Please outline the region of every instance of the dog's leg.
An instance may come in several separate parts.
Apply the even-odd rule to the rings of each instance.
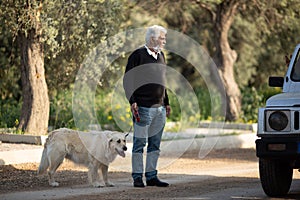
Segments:
[[[103,164],[101,164],[100,167],[102,175],[104,182],[107,187],[113,187],[114,185],[114,184],[108,181],[108,166]]]
[[[99,166],[95,161],[91,163],[90,163],[88,167],[88,178],[91,185],[95,187],[104,187],[105,185],[104,183],[99,180],[99,176],[98,171]]]
[[[55,173],[57,169],[62,163],[64,159],[64,155],[59,155],[59,152],[58,155],[54,153],[58,153],[56,152],[52,152],[49,156],[48,158],[49,162],[49,169],[48,173],[49,179],[49,185],[55,187],[59,186],[59,183],[55,181],[54,176]]]

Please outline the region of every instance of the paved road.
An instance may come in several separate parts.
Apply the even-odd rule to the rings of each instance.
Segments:
[[[214,200],[235,199],[273,199],[267,197],[262,190],[258,176],[258,167],[257,160],[254,149],[229,149],[224,150],[214,150],[205,159],[199,159],[196,152],[188,153],[181,157],[173,161],[173,163],[160,169],[160,178],[172,184],[167,188],[147,187],[143,189],[133,188],[129,171],[120,172],[112,168],[120,167],[120,161],[124,167],[126,164],[126,160],[117,160],[112,167],[110,175],[111,181],[115,183],[116,187],[106,188],[92,188],[85,183],[79,183],[87,177],[76,179],[72,178],[78,175],[82,176],[86,172],[84,168],[80,168],[73,171],[69,176],[67,171],[73,167],[66,163],[59,172],[60,177],[64,173],[63,178],[58,177],[58,181],[63,183],[61,187],[57,188],[51,188],[45,185],[46,177],[32,180],[31,181],[40,181],[39,185],[33,185],[32,188],[16,188],[8,192],[4,190],[6,194],[0,194],[0,199],[20,199],[24,200],[45,199],[64,199],[81,200],[85,199],[90,200],[97,199],[210,199]],[[275,198],[278,199],[300,199],[300,179],[299,172],[295,171],[295,175],[290,194],[283,198]],[[27,169],[15,180],[17,185],[19,181],[30,181],[30,178],[26,176],[27,171],[30,172],[26,166],[15,165],[16,168]],[[165,163],[171,158],[161,158],[161,163]]]

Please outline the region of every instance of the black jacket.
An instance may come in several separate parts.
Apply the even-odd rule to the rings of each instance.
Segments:
[[[136,102],[138,106],[147,107],[157,106],[164,105],[169,105],[169,102],[167,92],[165,88],[166,80],[166,67],[165,58],[163,52],[159,53],[157,61],[151,54],[150,56],[147,51],[146,47],[141,47],[133,52],[129,57],[127,64],[123,81],[123,85],[127,99],[128,99],[130,104]]]

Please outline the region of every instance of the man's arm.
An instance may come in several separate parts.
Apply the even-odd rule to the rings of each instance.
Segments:
[[[169,100],[166,88],[165,91],[164,104],[166,108],[166,113],[167,117],[169,117],[171,112],[171,107],[169,103]]]
[[[134,89],[135,91],[134,82],[134,76],[132,72],[130,74],[130,70],[137,66],[137,58],[134,52],[129,56],[128,61],[126,66],[125,73],[123,79],[123,85],[126,96],[128,100],[131,105],[136,102],[134,96]]]

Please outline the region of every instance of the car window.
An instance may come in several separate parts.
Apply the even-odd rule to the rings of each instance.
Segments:
[[[300,81],[300,54],[298,50],[297,56],[295,60],[291,75],[291,79],[294,81]]]

